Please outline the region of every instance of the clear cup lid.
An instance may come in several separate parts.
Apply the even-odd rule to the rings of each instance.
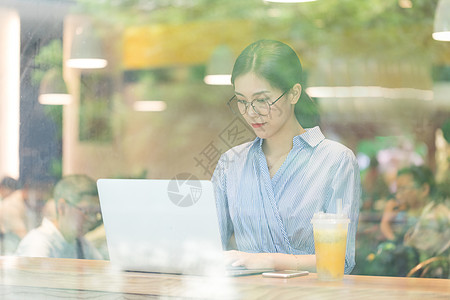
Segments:
[[[342,223],[346,222],[349,223],[350,221],[346,215],[342,213],[340,214],[324,213],[323,211],[314,214],[312,220],[311,218],[311,223],[317,222],[336,223]]]

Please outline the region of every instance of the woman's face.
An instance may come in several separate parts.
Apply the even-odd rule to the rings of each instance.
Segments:
[[[294,105],[292,105],[288,99],[292,98],[288,92],[278,100],[275,104],[271,105],[269,114],[265,116],[261,116],[255,112],[251,105],[248,105],[246,113],[242,115],[246,121],[253,129],[256,135],[261,138],[266,139],[271,137],[278,133],[285,125],[289,118],[293,116]],[[272,103],[285,92],[271,86],[268,81],[258,76],[255,73],[251,72],[236,78],[234,83],[236,99],[238,101],[245,101],[249,103],[254,100],[259,101],[265,100]]]

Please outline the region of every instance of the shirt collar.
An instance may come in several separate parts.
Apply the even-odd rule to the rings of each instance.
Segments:
[[[307,128],[305,132],[293,138],[293,146],[296,147],[301,147],[301,146],[306,144],[310,146],[310,147],[314,147],[318,145],[319,143],[325,139],[325,138],[320,129],[319,126],[316,126],[312,128]],[[262,145],[263,139],[256,137],[252,144],[252,148],[257,147],[257,149],[261,149]]]
[[[309,145],[311,148],[315,147],[321,142],[325,139],[325,138],[320,129],[317,125],[316,127],[306,129],[306,132],[297,136],[293,137],[293,142],[294,146],[299,146],[305,143]]]

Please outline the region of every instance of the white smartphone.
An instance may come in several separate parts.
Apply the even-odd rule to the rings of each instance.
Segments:
[[[309,272],[307,271],[287,270],[282,270],[284,271],[280,271],[266,272],[262,273],[262,276],[265,277],[287,278],[297,277],[301,276],[305,276],[309,274]]]

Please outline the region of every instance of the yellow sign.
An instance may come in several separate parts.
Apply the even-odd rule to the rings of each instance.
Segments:
[[[123,63],[125,69],[137,69],[154,68],[166,66],[189,65],[196,64],[207,63],[212,53],[216,47],[222,44],[228,45],[236,55],[247,45],[252,42],[254,37],[251,22],[239,20],[240,21],[220,21],[183,24],[179,25],[156,25],[137,27],[133,27],[126,29],[124,36]]]

